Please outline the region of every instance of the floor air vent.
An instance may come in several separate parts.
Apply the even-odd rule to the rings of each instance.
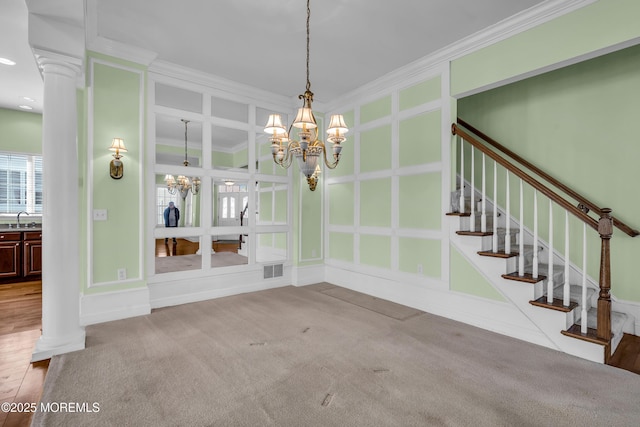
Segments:
[[[277,277],[282,277],[283,275],[283,264],[275,264],[277,265],[272,265],[264,266],[264,279],[272,278]]]

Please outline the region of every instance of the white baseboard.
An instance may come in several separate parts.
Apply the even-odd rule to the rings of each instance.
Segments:
[[[35,362],[49,359],[53,356],[81,350],[85,348],[86,335],[85,334],[84,328],[78,328],[78,330],[66,336],[58,337],[49,337],[41,336],[36,343],[32,355],[31,362]]]
[[[149,287],[144,287],[125,290],[86,295],[82,295],[80,301],[80,321],[81,325],[88,325],[144,315],[150,313],[151,309],[149,302]]]
[[[325,280],[325,264],[316,264],[318,265],[313,265],[301,267],[294,267],[292,270],[292,279],[291,283],[295,286],[304,286],[317,283],[324,282]]]
[[[325,280],[330,283],[380,298],[415,308],[420,310],[525,341],[555,349],[558,349],[544,334],[514,307],[508,303],[490,300],[442,289],[438,287],[423,287],[364,274],[332,266],[327,266],[325,272]]]
[[[236,272],[214,277],[205,277],[185,279],[177,279],[149,284],[150,297],[149,301],[152,309],[201,301],[245,293],[291,285],[291,266],[284,266],[283,277],[264,279],[262,269],[249,271]]]

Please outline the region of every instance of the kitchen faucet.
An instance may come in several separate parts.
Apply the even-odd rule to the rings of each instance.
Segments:
[[[29,215],[30,215],[29,213],[25,211],[22,211],[17,214],[17,227],[15,228],[20,228],[20,215],[24,213],[24,214]]]

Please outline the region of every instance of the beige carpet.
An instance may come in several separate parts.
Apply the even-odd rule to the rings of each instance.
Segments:
[[[155,257],[155,274],[162,273],[200,269],[202,264],[201,255],[186,255],[162,257]],[[249,263],[247,257],[231,252],[217,252],[211,255],[211,268],[237,265],[241,265]]]
[[[391,305],[380,314],[381,300],[375,301],[374,311],[326,294],[329,284],[299,288],[288,287],[155,310],[150,315],[87,327],[87,350],[52,358],[43,393],[43,402],[98,402],[99,413],[35,413],[34,426],[496,426],[637,426],[640,419],[640,375],[591,362],[429,314],[415,314],[401,321],[407,307]],[[365,300],[355,294],[354,300],[361,304]]]

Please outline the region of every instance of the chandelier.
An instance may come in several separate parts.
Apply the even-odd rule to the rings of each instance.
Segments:
[[[328,162],[325,144],[318,138],[317,123],[312,110],[313,94],[310,89],[309,70],[309,42],[310,0],[307,0],[306,43],[306,91],[297,97],[303,101],[303,105],[298,111],[295,119],[287,131],[279,114],[270,115],[264,130],[270,137],[272,155],[275,163],[286,169],[290,167],[295,156],[298,163],[300,170],[306,177],[310,190],[314,191],[318,181],[320,170],[319,157],[323,157],[325,165],[330,169],[334,169],[338,164],[342,148],[341,143],[346,139],[343,135],[349,131],[342,115],[332,115],[327,132],[327,141],[332,143],[332,161]],[[298,140],[289,138],[292,126],[298,129]]]
[[[164,179],[170,194],[174,195],[177,191],[183,199],[187,197],[189,191],[191,191],[193,195],[198,195],[199,193],[201,181],[199,177],[188,177],[183,175],[179,175],[176,180],[172,174],[167,174]],[[187,156],[187,149],[188,131],[187,127],[190,120],[181,119],[185,127],[185,158],[183,162],[183,166],[189,166],[189,162]]]

